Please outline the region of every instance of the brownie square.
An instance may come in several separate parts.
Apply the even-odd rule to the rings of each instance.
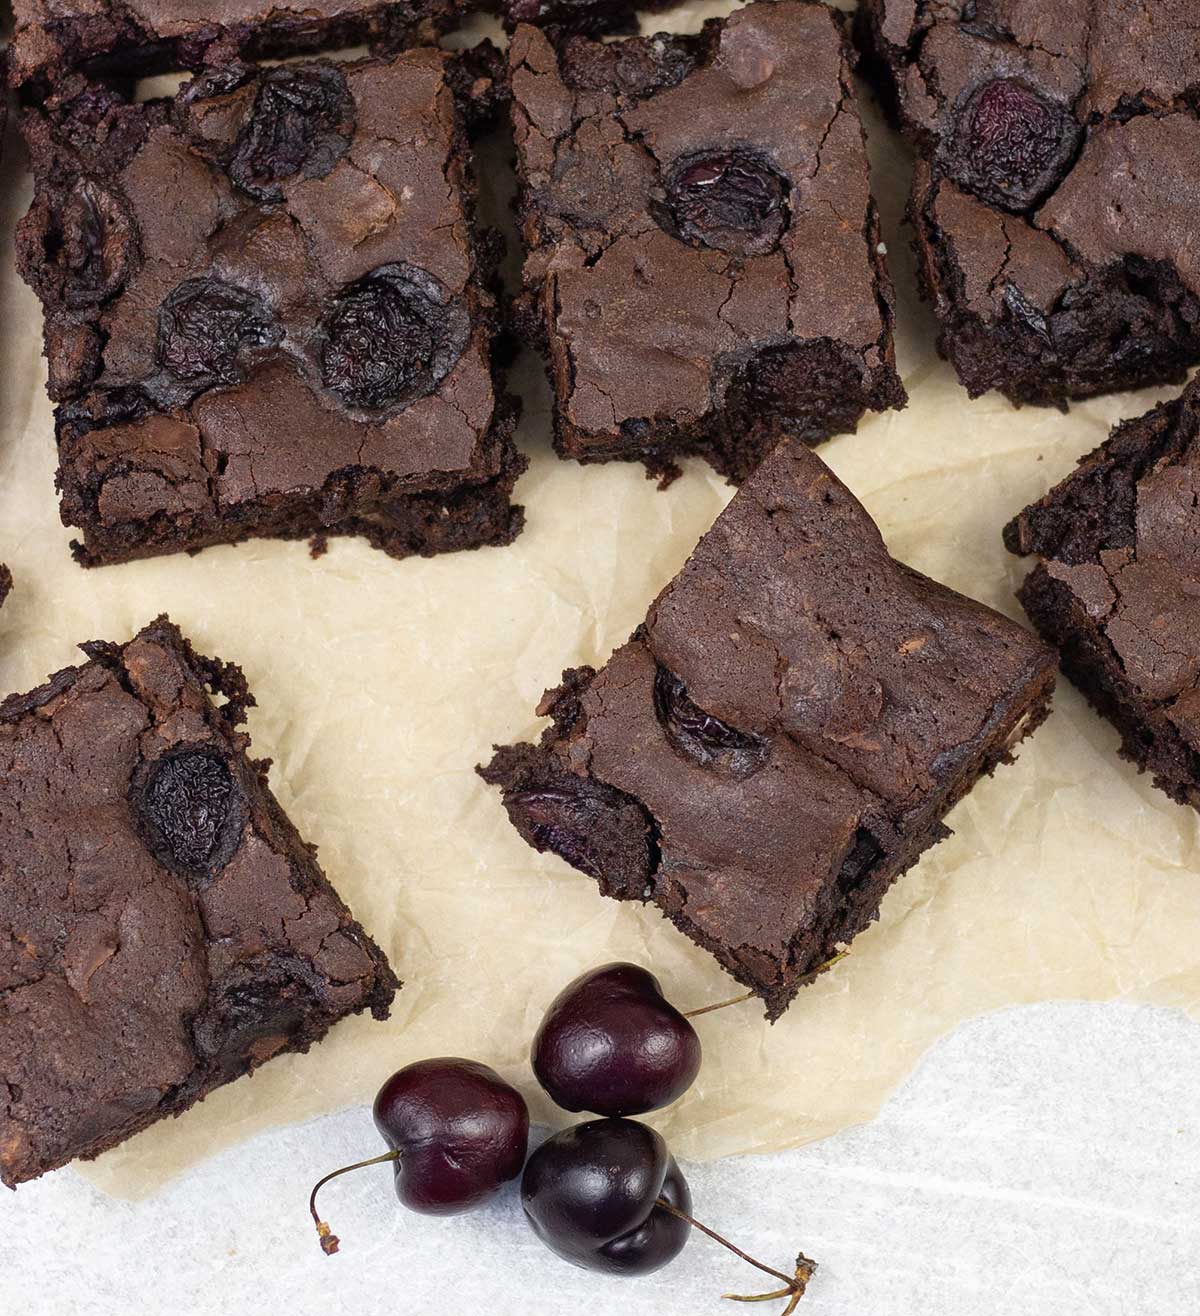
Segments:
[[[911,205],[921,281],[940,323],[939,346],[972,396],[997,388],[1015,402],[1050,403],[1165,381],[1182,381],[1187,366],[1200,359],[1200,252],[1194,239],[1200,168],[1200,29],[1190,0],[1080,0],[1048,5],[1016,0],[913,4],[912,0],[864,0],[858,25],[881,87],[918,154]]]
[[[199,68],[213,59],[240,54],[250,57],[293,55],[299,52],[367,44],[390,50],[431,41],[458,23],[468,6],[461,0],[403,0],[399,3],[374,0],[178,0],[12,0],[15,23],[12,72],[13,83],[43,91],[65,73],[87,67],[129,77],[170,68]]]
[[[111,86],[74,78],[22,120],[36,179],[35,201],[19,227],[19,268],[43,301],[51,395],[56,401],[62,519],[83,531],[78,560],[92,566],[259,536],[301,537],[356,533],[397,556],[511,542],[523,521],[509,494],[524,463],[510,441],[517,408],[494,379],[494,250],[476,239],[466,125],[454,91],[460,64],[445,52],[418,48],[389,61],[309,62],[262,69],[236,63],[211,70],[185,85],[173,100],[131,102]]]
[[[88,662],[60,672],[41,688],[0,703],[0,1179],[11,1187],[80,1157],[91,1158],[167,1115],[178,1115],[214,1089],[284,1052],[306,1050],[340,1018],[366,1009],[384,1019],[398,984],[383,955],[352,917],[267,787],[267,764],[250,759],[248,737],[237,728],[251,699],[239,668],[198,656],[171,623],[162,617],[125,645],[87,644]]]
[[[1041,500],[1026,509],[1005,528],[1005,543],[1014,554],[1036,554],[1039,559],[1018,593],[1038,631],[1061,650],[1063,671],[1121,734],[1123,756],[1152,773],[1155,784],[1180,803],[1200,808],[1200,512],[1200,384],[1197,380],[1178,399],[1115,427],[1109,439]]]
[[[904,405],[905,395],[894,367],[891,285],[887,277],[842,28],[832,10],[808,0],[760,0],[692,36],[659,36],[604,43],[577,36],[557,47],[536,27],[519,26],[509,48],[525,257],[523,312],[529,338],[543,345],[554,387],[556,447],[560,455],[584,461],[639,460],[667,474],[681,455],[698,452],[735,481],[742,479],[785,432],[811,443],[855,426],[864,410]]]
[[[1019,625],[894,561],[866,512],[814,453],[796,441],[784,441],[745,483],[681,571],[651,606],[645,622],[603,668],[570,670],[537,710],[554,719],[539,743],[500,748],[482,776],[501,788],[510,819],[529,845],[557,853],[618,899],[653,901],[673,923],[762,998],[772,1019],[783,1012],[800,986],[875,918],[886,889],[929,847],[949,834],[941,819],[981,776],[990,773],[1047,714],[1056,671],[1054,652]]]

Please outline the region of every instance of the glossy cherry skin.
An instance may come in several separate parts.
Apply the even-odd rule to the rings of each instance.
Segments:
[[[671,1104],[689,1088],[699,1071],[702,1055],[700,1039],[689,1021],[664,998],[658,980],[646,970],[629,963],[610,963],[582,975],[566,987],[552,1003],[534,1039],[531,1058],[538,1081],[558,1105],[570,1111],[589,1111],[602,1116],[639,1115]]]
[[[493,1197],[503,1185],[519,1176],[527,1153],[529,1121],[527,1105],[521,1095],[487,1066],[460,1058],[436,1058],[413,1063],[397,1072],[383,1086],[376,1097],[373,1113],[377,1128],[390,1147],[399,1153],[394,1172],[397,1195],[406,1207],[426,1214],[451,1214],[472,1209]]]
[[[684,1213],[691,1213],[691,1197],[687,1184],[661,1136],[644,1124],[627,1119],[604,1119],[584,1123],[554,1135],[534,1152],[526,1167],[521,1186],[522,1203],[533,1230],[553,1252],[576,1265],[613,1274],[635,1276],[651,1273],[672,1261],[685,1246],[691,1226],[655,1206],[660,1197]]]

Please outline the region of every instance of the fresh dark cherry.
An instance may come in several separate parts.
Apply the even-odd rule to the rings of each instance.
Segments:
[[[324,1177],[313,1190],[309,1206],[325,1252],[336,1252],[340,1243],[316,1212],[316,1194],[328,1180],[369,1165],[393,1161],[397,1196],[404,1205],[417,1212],[442,1215],[463,1212],[483,1204],[521,1173],[527,1149],[529,1124],[528,1110],[522,1096],[488,1067],[465,1059],[439,1058],[409,1064],[387,1080],[376,1097],[373,1113],[376,1125],[391,1150],[380,1156],[340,1169]]]
[[[299,174],[311,179],[326,176],[346,151],[353,131],[354,103],[343,72],[331,63],[316,63],[298,66],[286,65],[269,70],[262,79],[250,117],[238,139],[229,171],[236,183],[257,200],[281,201],[280,181]]]
[[[559,1106],[570,1111],[589,1111],[602,1116],[638,1115],[668,1106],[689,1088],[699,1072],[702,1054],[700,1039],[688,1019],[664,999],[658,980],[646,970],[630,963],[610,963],[580,976],[567,986],[551,1004],[533,1041],[532,1064],[539,1083]]]
[[[790,1298],[787,1313],[794,1310],[816,1266],[800,1253],[793,1277],[755,1260],[691,1216],[691,1195],[686,1181],[660,1134],[637,1121],[611,1118],[587,1122],[554,1135],[531,1155],[522,1178],[521,1200],[534,1233],[556,1254],[575,1265],[616,1275],[635,1276],[648,1274],[672,1262],[683,1250],[693,1226],[759,1270],[780,1281],[784,1287],[774,1294],[741,1300],[759,1300],[769,1297]]]
[[[579,1266],[624,1275],[646,1275],[669,1263],[683,1250],[690,1232],[690,1224],[660,1207],[662,1201],[686,1215],[691,1211],[691,1196],[687,1184],[661,1136],[644,1124],[626,1119],[602,1119],[565,1129],[541,1145],[530,1158],[522,1178],[521,1197],[525,1212],[536,1234],[554,1253]]]
[[[1007,209],[1024,210],[1036,204],[1058,180],[1068,164],[1079,134],[1078,125],[1069,113],[1017,80],[1002,78],[985,83],[970,99],[961,117],[957,143],[959,181],[984,200]]]
[[[200,388],[232,383],[241,376],[241,354],[250,348],[270,346],[280,335],[264,305],[254,295],[234,285],[212,278],[186,280],[166,299],[159,312],[157,334],[157,356],[160,366],[177,379]]]
[[[774,169],[746,154],[722,152],[693,157],[675,166],[666,183],[666,210],[675,233],[685,242],[744,256],[765,254],[775,247],[788,222],[787,198],[790,186]]]

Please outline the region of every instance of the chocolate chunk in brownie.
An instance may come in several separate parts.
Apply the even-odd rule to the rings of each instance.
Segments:
[[[680,455],[698,452],[735,481],[743,478],[784,433],[812,443],[855,426],[863,411],[903,405],[906,396],[893,367],[892,304],[842,29],[831,9],[808,0],[760,0],[690,37],[660,36],[604,43],[576,36],[557,48],[538,28],[519,26],[509,48],[520,188],[519,211],[526,248],[523,309],[528,337],[545,348],[554,387],[556,446],[561,455],[585,461],[636,459],[667,473]]]
[[[476,240],[467,132],[454,95],[456,60],[437,50],[419,48],[387,61],[291,63],[264,69],[233,62],[200,75],[170,100],[131,101],[109,86],[73,77],[22,120],[36,178],[35,201],[18,229],[19,267],[44,304],[51,395],[56,401],[62,519],[82,531],[79,560],[90,566],[260,536],[300,537],[360,532],[396,555],[511,542],[522,522],[509,496],[523,463],[510,441],[517,407],[494,380],[494,244]]]
[[[1122,735],[1122,755],[1152,773],[1155,783],[1175,800],[1200,808],[1200,477],[1200,382],[1194,382],[1180,398],[1116,427],[1110,438],[1039,502],[1026,509],[1005,529],[1005,542],[1012,552],[1039,558],[1018,594],[1038,630],[1061,650],[1063,671]]]
[[[1183,379],[1187,365],[1200,359],[1200,252],[1194,239],[1200,184],[1200,28],[1191,0],[1073,0],[1047,5],[1024,0],[863,0],[858,27],[877,81],[919,155],[911,203],[921,281],[940,322],[939,346],[972,396],[997,388],[1015,402],[1058,403],[1103,392]]]
[[[384,1019],[398,984],[383,955],[350,914],[267,787],[267,765],[248,757],[249,739],[238,727],[252,699],[238,668],[198,656],[167,619],[159,619],[125,645],[85,644],[88,662],[61,672],[39,689],[0,703],[0,1179],[11,1187],[80,1157],[93,1157],[166,1115],[178,1115],[214,1089],[284,1052],[305,1050],[342,1017],[366,1010]]]
[[[70,0],[13,0],[14,25],[12,79],[19,86],[44,90],[68,72],[84,68],[111,75],[134,76],[174,68],[200,69],[209,62],[240,54],[250,58],[287,55],[320,49],[331,50],[363,44],[393,52],[407,45],[428,43],[458,23],[469,6],[461,0],[222,0]]]
[[[511,821],[530,845],[559,854],[616,898],[649,901],[765,1001],[771,1018],[783,1012],[800,986],[875,918],[890,883],[947,833],[943,817],[982,775],[989,774],[1047,714],[1056,671],[1053,651],[1016,623],[894,561],[866,512],[816,455],[797,441],[785,441],[748,479],[682,570],[651,606],[643,627],[600,668],[570,671],[537,711],[554,719],[539,743],[502,748],[481,775],[501,788]]]

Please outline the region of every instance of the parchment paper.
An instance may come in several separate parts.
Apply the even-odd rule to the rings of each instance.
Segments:
[[[0,280],[0,554],[14,570],[18,586],[0,616],[0,686],[24,690],[72,660],[75,640],[123,637],[166,609],[203,650],[243,664],[260,705],[250,719],[256,753],[273,758],[272,785],[339,889],[406,979],[390,1022],[346,1021],[306,1057],[285,1058],[222,1090],[180,1120],[162,1123],[85,1169],[92,1181],[114,1195],[142,1196],[185,1166],[262,1127],[369,1100],[390,1070],[428,1054],[466,1054],[492,1064],[524,1089],[537,1120],[565,1124],[531,1079],[527,1043],[549,998],[578,971],[620,957],[650,966],[683,1009],[726,998],[737,987],[653,910],[600,899],[591,880],[523,845],[472,770],[493,744],[536,733],[533,705],[566,665],[603,661],[682,562],[732,492],[698,464],[664,494],[630,465],[582,468],[550,454],[544,389],[535,365],[525,369],[527,415],[518,441],[534,460],[518,491],[530,514],[527,532],[510,548],[398,563],[355,541],[338,542],[315,563],[301,544],[257,543],[85,573],[70,560],[54,497],[51,410],[44,396],[38,307],[4,255]],[[1064,685],[1049,723],[1022,749],[1019,762],[978,787],[950,816],[954,837],[936,848],[887,896],[880,922],[772,1028],[749,1003],[703,1017],[706,1065],[688,1096],[656,1119],[680,1156],[700,1158],[800,1144],[870,1117],[929,1045],[959,1021],[1006,1004],[1053,998],[1124,998],[1180,1006],[1200,1019],[1200,857],[1196,814],[1173,804],[1116,757],[1117,736]],[[971,403],[933,351],[930,317],[914,300],[907,234],[898,228],[908,164],[900,142],[872,116],[868,124],[900,307],[900,363],[912,400],[906,412],[871,419],[821,452],[868,506],[898,557],[954,587],[1019,617],[1012,591],[1024,570],[1000,545],[1001,525],[1101,440],[1114,420],[1139,413],[1173,390],[1104,398],[1070,411],[1015,410],[998,397]],[[4,252],[29,191],[12,133],[4,167]],[[679,28],[721,9],[693,6],[672,16]]]

